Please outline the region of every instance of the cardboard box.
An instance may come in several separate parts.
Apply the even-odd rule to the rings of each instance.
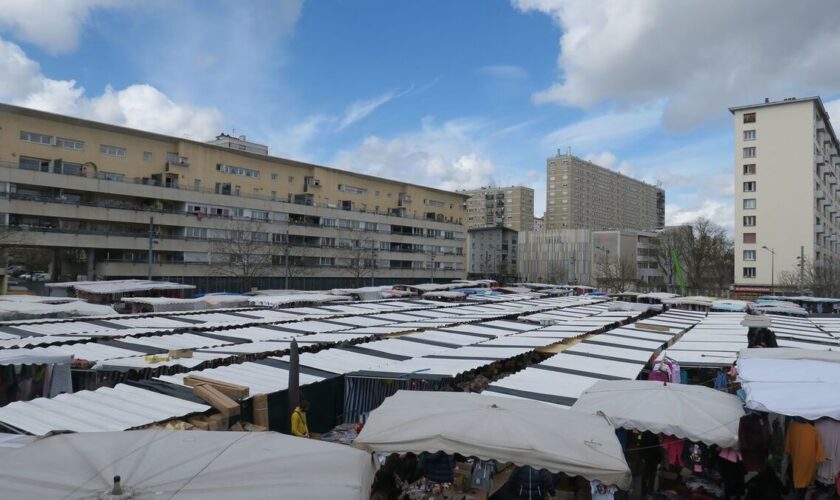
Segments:
[[[193,358],[193,351],[189,349],[176,349],[169,351],[169,355],[170,359]]]
[[[193,387],[204,384],[208,384],[212,386],[217,390],[230,397],[240,399],[249,397],[249,387],[217,380],[211,378],[195,375],[189,375],[183,378],[183,383],[188,386]]]
[[[252,397],[253,411],[253,420],[256,425],[266,428],[270,427],[269,421],[268,402],[267,394],[259,394]]]
[[[228,430],[229,424],[229,420],[226,416],[219,414],[215,414],[207,418],[207,423],[210,431],[224,431]]]
[[[202,384],[194,387],[192,392],[199,397],[218,410],[226,417],[237,415],[241,412],[241,406],[235,401],[224,394],[213,386],[208,384]]]

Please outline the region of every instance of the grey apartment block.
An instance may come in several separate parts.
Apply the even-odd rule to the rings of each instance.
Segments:
[[[632,178],[569,154],[560,154],[547,160],[547,204],[545,216],[545,229],[589,229],[593,230],[620,229],[649,230],[663,228],[665,221],[665,193],[663,189]]]

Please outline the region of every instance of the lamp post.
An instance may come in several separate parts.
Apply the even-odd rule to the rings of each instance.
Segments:
[[[774,265],[775,253],[774,249],[770,248],[766,246],[762,246],[762,249],[764,249],[771,253],[771,295],[775,295],[774,282],[775,275],[774,272]]]

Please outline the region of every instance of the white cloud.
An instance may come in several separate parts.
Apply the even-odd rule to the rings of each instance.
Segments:
[[[607,168],[628,176],[635,176],[635,173],[630,163],[626,161],[618,162],[616,155],[608,151],[586,155],[582,158],[597,165]]]
[[[93,10],[97,8],[110,7],[129,4],[125,1],[119,3],[114,0],[0,0],[0,28],[11,33],[15,37],[21,40],[38,46],[51,53],[64,53],[73,51],[78,45],[81,31]]]
[[[705,200],[696,207],[688,208],[670,204],[666,204],[666,225],[675,225],[688,224],[700,217],[709,219],[723,227],[731,234],[733,230],[734,211],[732,205],[724,202],[713,200]]]
[[[610,112],[585,119],[557,129],[544,136],[542,140],[543,146],[548,149],[558,148],[564,150],[566,146],[571,146],[574,152],[579,150],[586,151],[603,147],[604,144],[616,145],[649,134],[659,126],[661,118],[661,107],[653,105],[622,111]]]
[[[271,131],[267,134],[270,155],[305,161],[317,161],[312,156],[308,147],[312,140],[336,123],[336,119],[331,116],[319,114],[309,116],[298,122],[278,130]]]
[[[0,69],[7,77],[0,80],[0,101],[9,102],[27,107],[85,118],[156,132],[201,140],[212,138],[220,129],[220,113],[214,109],[199,108],[177,104],[159,90],[149,85],[132,85],[120,90],[106,88],[102,95],[88,97],[83,87],[78,86],[74,80],[59,80],[51,79],[42,74],[38,63],[29,59],[17,45],[0,39]]]
[[[497,167],[484,152],[484,147],[477,137],[487,124],[474,120],[451,120],[438,124],[431,118],[424,118],[419,130],[401,134],[389,139],[372,136],[365,138],[357,149],[340,151],[331,164],[347,170],[450,190],[464,189],[493,184]]]
[[[368,99],[356,101],[352,103],[346,109],[343,117],[339,123],[338,130],[342,130],[351,125],[365,118],[382,106],[394,99],[402,96],[406,94],[405,92],[399,94],[395,91],[390,91],[381,95]]]
[[[824,104],[826,111],[829,115],[832,126],[836,129],[840,129],[840,99],[829,101],[825,101]]]
[[[521,11],[536,11],[550,15],[562,30],[558,60],[559,82],[533,96],[536,102],[552,102],[586,108],[607,102],[615,104],[639,104],[666,99],[665,123],[673,128],[687,128],[715,115],[723,116],[728,106],[760,101],[763,97],[784,97],[805,93],[831,94],[840,91],[840,66],[826,62],[827,55],[840,52],[840,10],[834,0],[759,0],[688,2],[668,0],[510,0]]]
[[[527,78],[528,72],[520,66],[505,64],[500,64],[496,65],[490,65],[481,67],[477,69],[478,73],[487,76],[498,79],[517,80]]]

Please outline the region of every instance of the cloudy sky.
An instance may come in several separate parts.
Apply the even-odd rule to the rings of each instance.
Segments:
[[[574,154],[667,188],[669,223],[685,222],[702,215],[732,227],[732,130],[727,107],[793,96],[820,95],[840,117],[840,28],[840,4],[834,0],[453,0],[400,1],[386,0],[172,0],[0,0],[0,101],[201,140],[224,130],[268,144],[272,154],[451,189],[489,185],[526,184],[537,190],[537,215],[545,210],[545,158],[571,147]]]

